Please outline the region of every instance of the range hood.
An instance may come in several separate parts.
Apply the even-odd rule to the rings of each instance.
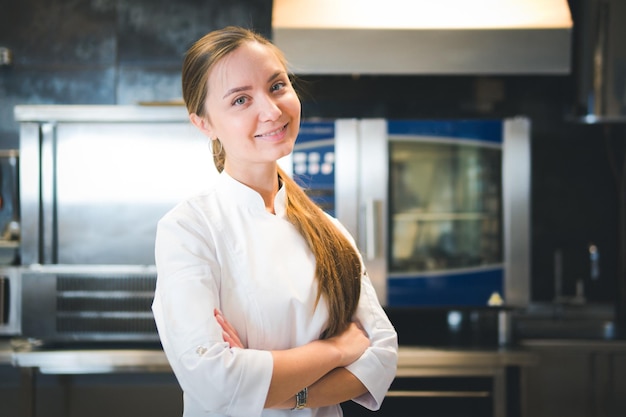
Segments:
[[[571,67],[571,48],[572,20],[567,0],[298,0],[273,0],[272,34],[274,43],[283,50],[295,74],[396,74],[465,75],[488,74],[496,75],[537,74],[569,74]]]

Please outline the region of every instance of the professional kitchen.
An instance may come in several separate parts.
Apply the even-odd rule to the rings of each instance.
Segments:
[[[183,417],[183,391],[161,344],[152,309],[156,287],[155,240],[157,223],[174,205],[202,190],[218,173],[207,137],[191,123],[181,89],[181,65],[188,47],[206,33],[232,24],[252,29],[271,40],[285,55],[301,105],[300,129],[293,152],[278,161],[318,206],[341,223],[354,238],[377,298],[398,335],[397,370],[380,408],[374,412],[351,400],[341,404],[345,417],[622,417],[626,415],[626,5],[622,0],[374,0],[185,0],[176,2],[147,0],[54,1],[24,0],[0,5],[0,417]]]

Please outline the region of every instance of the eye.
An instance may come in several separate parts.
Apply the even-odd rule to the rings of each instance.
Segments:
[[[281,81],[274,83],[271,87],[271,91],[278,91],[282,89],[286,86],[286,83],[282,81]]]
[[[247,101],[247,98],[243,96],[242,96],[235,98],[235,99],[232,104],[236,106],[244,105]]]

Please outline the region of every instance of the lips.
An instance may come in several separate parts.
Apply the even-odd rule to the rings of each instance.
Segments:
[[[287,125],[287,123],[279,128],[270,132],[265,133],[263,134],[255,135],[255,137],[259,138],[270,137],[275,136],[280,134],[286,129]]]

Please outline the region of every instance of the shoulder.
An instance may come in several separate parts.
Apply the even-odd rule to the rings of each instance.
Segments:
[[[166,225],[174,225],[183,226],[187,224],[195,225],[195,227],[205,224],[210,220],[210,222],[216,222],[223,214],[223,209],[220,205],[216,187],[212,183],[209,187],[202,191],[189,196],[167,211],[160,219],[158,223],[160,228]]]

